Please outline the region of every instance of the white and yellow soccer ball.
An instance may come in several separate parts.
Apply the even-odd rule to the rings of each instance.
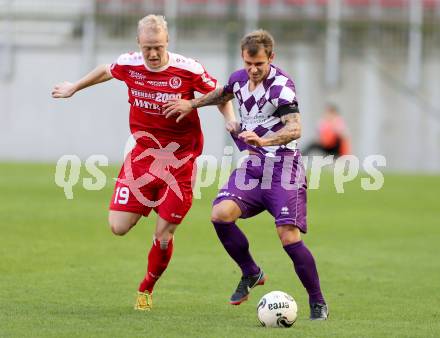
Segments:
[[[260,300],[257,307],[257,312],[258,318],[261,324],[266,327],[290,327],[296,322],[298,308],[294,298],[286,293],[281,291],[273,291],[263,296]]]

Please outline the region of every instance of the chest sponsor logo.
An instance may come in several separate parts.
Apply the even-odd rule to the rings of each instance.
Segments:
[[[266,123],[269,119],[271,117],[261,116],[251,116],[241,115],[241,111],[240,114],[243,124],[250,125],[262,124]]]
[[[151,80],[147,81],[148,84],[152,86],[159,87],[166,87],[168,86],[168,82],[166,81],[156,81]]]
[[[147,109],[150,110],[149,113],[156,114],[162,114],[161,106],[159,104],[137,98],[134,99],[133,105],[139,108]]]
[[[171,88],[176,89],[180,87],[181,87],[182,83],[182,81],[180,77],[175,76],[171,78],[170,77],[169,84]]]
[[[181,99],[182,95],[182,93],[172,93],[152,92],[146,92],[133,89],[131,89],[131,93],[133,97],[144,99],[148,99],[153,100],[160,103],[165,103],[169,101],[171,99]]]
[[[146,76],[145,75],[140,73],[136,71],[130,70],[128,70],[129,74],[130,77],[135,79],[138,80],[145,80],[146,78]]]

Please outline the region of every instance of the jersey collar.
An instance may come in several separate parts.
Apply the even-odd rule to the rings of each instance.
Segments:
[[[265,80],[269,80],[271,79],[275,76],[276,72],[276,68],[271,64],[270,65],[270,70],[269,74]]]

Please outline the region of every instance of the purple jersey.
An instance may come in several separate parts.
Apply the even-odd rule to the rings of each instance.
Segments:
[[[280,117],[276,115],[276,110],[283,105],[297,104],[294,82],[281,70],[275,66],[271,65],[268,77],[252,91],[249,91],[249,78],[247,73],[244,69],[234,72],[230,77],[228,83],[224,88],[225,92],[234,94],[238,101],[242,127],[242,131],[246,130],[255,132],[260,137],[270,136],[285,126],[281,121]],[[293,141],[286,145],[282,145],[262,147],[251,146],[233,136],[235,142],[240,150],[250,150],[264,154],[268,153],[277,154],[289,153],[296,149],[296,141]]]

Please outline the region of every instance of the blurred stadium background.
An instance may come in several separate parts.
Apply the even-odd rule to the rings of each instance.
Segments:
[[[54,161],[64,154],[76,154],[83,158],[93,154],[104,154],[117,163],[122,161],[123,147],[128,136],[128,106],[123,83],[100,86],[80,93],[70,100],[52,100],[49,93],[55,83],[65,80],[74,81],[100,63],[111,63],[122,52],[137,50],[135,32],[137,20],[149,13],[165,14],[170,26],[170,50],[195,58],[202,62],[211,74],[224,84],[229,73],[241,66],[239,40],[244,33],[260,27],[272,32],[277,42],[275,63],[285,69],[296,82],[304,126],[302,146],[316,136],[316,123],[327,101],[338,105],[350,128],[354,153],[362,157],[378,153],[386,156],[388,170],[401,171],[439,172],[440,165],[440,0],[150,0],[0,0],[0,161]],[[220,157],[228,140],[220,126],[221,118],[215,109],[204,108],[200,113],[206,138],[205,152]]]
[[[440,331],[438,282],[440,278],[440,235],[438,197],[440,178],[440,0],[104,0],[0,0],[0,337],[288,337],[438,337]],[[75,198],[68,201],[54,181],[55,161],[65,154],[78,154],[83,160],[93,154],[105,154],[115,165],[104,169],[108,178],[117,174],[129,133],[126,85],[116,80],[81,92],[68,100],[53,100],[50,95],[53,85],[64,80],[74,81],[98,64],[113,62],[121,53],[136,50],[136,22],[147,13],[165,14],[170,26],[171,50],[200,60],[222,84],[230,73],[241,66],[239,40],[244,33],[260,27],[272,32],[277,42],[275,61],[296,80],[303,122],[302,147],[316,136],[316,124],[328,101],[338,105],[350,128],[354,151],[361,159],[370,154],[385,154],[388,171],[383,188],[377,191],[362,191],[360,177],[346,184],[346,194],[336,193],[330,172],[323,174],[320,189],[310,189],[308,215],[311,233],[306,239],[317,260],[332,315],[323,326],[309,321],[306,294],[292,272],[292,267],[275,236],[272,217],[267,213],[239,223],[251,241],[253,253],[270,277],[268,284],[255,290],[250,301],[232,310],[226,300],[240,273],[223,249],[209,223],[210,204],[217,192],[216,184],[203,191],[203,199],[195,201],[176,238],[176,253],[155,294],[155,309],[147,317],[132,310],[133,292],[144,271],[146,251],[150,244],[154,217],[144,220],[122,239],[111,234],[106,225],[108,203],[114,186],[110,178],[102,191],[86,191],[79,183],[74,189]],[[255,302],[265,293],[276,288],[293,294],[300,307],[299,320],[291,330],[262,330],[255,317]],[[220,157],[228,141],[217,109],[205,108],[200,110],[206,140],[204,153]]]

